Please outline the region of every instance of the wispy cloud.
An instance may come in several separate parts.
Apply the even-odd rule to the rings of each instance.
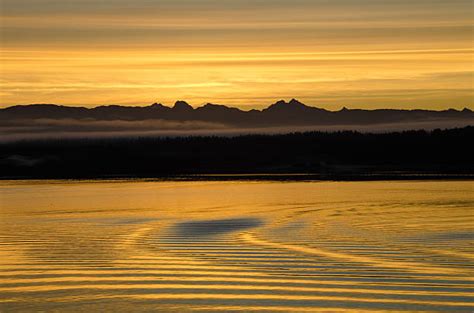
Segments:
[[[463,90],[472,88],[472,76],[459,76],[448,78],[435,73],[461,72],[472,69],[472,4],[470,0],[441,1],[437,0],[414,1],[402,0],[375,1],[369,0],[296,0],[258,1],[236,0],[104,0],[2,0],[0,15],[0,42],[2,47],[0,73],[3,78],[0,106],[22,103],[47,102],[88,105],[107,103],[132,103],[136,104],[185,98],[200,103],[204,101],[225,101],[230,104],[259,106],[272,99],[286,96],[315,101],[324,100],[329,108],[344,106],[381,107],[400,103],[406,107],[444,108],[454,106],[473,106]],[[420,96],[429,89],[441,96],[438,100]],[[391,98],[371,96],[396,92]],[[244,99],[263,99],[257,103],[245,103]],[[418,96],[413,96],[413,89],[419,89]],[[353,101],[346,97],[351,94]]]

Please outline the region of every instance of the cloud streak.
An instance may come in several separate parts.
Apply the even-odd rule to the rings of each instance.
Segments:
[[[3,0],[0,15],[1,25],[0,42],[2,47],[0,75],[8,79],[1,84],[0,107],[21,103],[48,102],[87,105],[110,103],[129,103],[138,104],[184,98],[199,102],[208,100],[242,106],[261,105],[266,101],[286,95],[307,100],[327,99],[327,94],[340,93],[340,103],[328,102],[330,108],[355,105],[365,108],[381,107],[397,103],[406,107],[421,108],[473,107],[472,101],[455,91],[445,93],[430,106],[427,99],[403,94],[404,89],[434,89],[444,90],[472,88],[472,77],[458,77],[456,82],[448,82],[432,74],[447,72],[460,72],[472,68],[472,2],[467,0],[380,1],[366,0],[277,0],[273,1],[221,0],[102,0]],[[375,99],[363,95],[383,89],[400,90],[392,99]],[[387,78],[410,85],[389,86],[384,80],[379,87],[372,81]],[[349,89],[360,102],[342,99]],[[239,99],[245,97],[263,100],[257,103],[245,103]],[[412,79],[426,75],[430,80]],[[330,85],[331,81],[342,82],[336,86]]]

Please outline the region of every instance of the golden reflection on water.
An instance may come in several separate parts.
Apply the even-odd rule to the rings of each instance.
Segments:
[[[5,181],[0,184],[0,312],[35,311],[226,311],[384,311],[473,311],[473,273],[474,183],[470,181],[326,182],[206,182],[94,181],[72,182],[50,181]]]

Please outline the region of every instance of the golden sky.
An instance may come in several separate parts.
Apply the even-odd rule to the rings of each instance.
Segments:
[[[260,108],[281,99],[297,98],[308,104],[329,109],[352,108],[423,108],[434,109],[474,107],[473,86],[473,2],[469,0],[180,0],[0,0],[1,45],[0,64],[0,107],[16,104],[41,103],[93,106],[104,104],[144,105],[156,102],[171,104],[178,99],[186,100],[195,106],[208,102],[227,104],[247,109]]]

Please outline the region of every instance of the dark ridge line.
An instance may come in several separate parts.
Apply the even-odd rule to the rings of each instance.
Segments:
[[[170,129],[156,122],[158,120],[184,122],[206,122],[206,125],[198,124],[187,125],[193,129],[244,128],[256,128],[308,126],[342,126],[386,124],[417,123],[434,124],[436,128],[443,123],[449,122],[451,127],[459,126],[474,125],[474,112],[466,108],[461,111],[450,109],[444,111],[384,109],[368,110],[356,109],[352,110],[345,108],[338,111],[330,111],[320,108],[308,106],[294,99],[287,102],[281,100],[262,110],[256,110],[244,111],[238,108],[208,103],[203,106],[194,108],[184,101],[177,101],[173,107],[168,107],[157,103],[144,107],[133,107],[113,105],[92,108],[60,106],[52,104],[44,104],[16,106],[0,109],[0,120],[6,129],[22,131],[31,126],[37,127],[38,131],[44,128],[57,131],[65,131],[78,126],[73,124],[63,125],[64,129],[53,123],[48,124],[49,120],[62,120],[73,119],[87,124],[88,127],[94,127],[92,121],[156,121],[148,127]],[[175,125],[176,129],[180,130],[181,125]]]
[[[221,108],[235,110],[246,113],[251,112],[263,112],[276,107],[288,105],[298,106],[333,113],[353,111],[371,112],[376,111],[412,112],[459,112],[472,113],[473,111],[466,107],[461,110],[459,110],[452,108],[441,110],[417,109],[400,109],[382,108],[368,109],[348,108],[345,106],[339,110],[330,110],[323,108],[305,104],[294,98],[287,102],[282,99],[262,109],[253,109],[245,110],[235,107],[227,105],[211,103],[207,103],[200,106],[194,107],[184,100],[177,100],[172,107],[156,102],[150,105],[138,106],[112,104],[106,105],[98,105],[93,107],[68,105],[45,103],[19,104],[0,108],[0,111],[10,110],[16,108],[38,107],[49,108],[79,109],[88,110],[119,108],[128,109],[148,109],[146,108],[181,110],[200,110],[214,108]]]

